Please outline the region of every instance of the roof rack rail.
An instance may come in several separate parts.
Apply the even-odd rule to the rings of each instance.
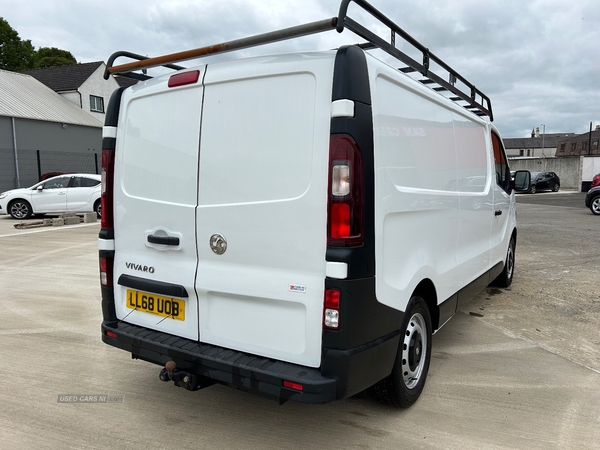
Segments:
[[[146,74],[135,74],[130,72],[161,66],[176,70],[184,69],[172,63],[208,56],[214,54],[238,50],[336,29],[340,33],[347,28],[368,42],[357,45],[365,50],[380,48],[406,65],[397,70],[406,73],[419,72],[423,78],[417,81],[427,85],[438,85],[431,88],[439,92],[448,91],[456,96],[448,98],[479,116],[487,116],[493,122],[493,113],[490,99],[467,80],[424,46],[365,0],[341,0],[338,16],[318,21],[213,45],[151,58],[128,52],[115,52],[108,60],[104,78],[117,74],[138,79],[149,79]],[[390,29],[390,43],[383,39],[348,16],[347,12],[350,3],[354,3]],[[397,36],[422,53],[422,62],[417,61],[398,49],[395,44]],[[446,73],[447,80],[432,71],[430,67],[432,61]],[[122,56],[138,60],[113,67],[115,60]],[[456,85],[459,80],[462,85]]]

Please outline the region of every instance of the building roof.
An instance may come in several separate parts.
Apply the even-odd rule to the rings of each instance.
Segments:
[[[561,140],[576,135],[573,133],[556,133],[554,134],[545,134],[544,136],[523,138],[504,138],[503,142],[506,149],[523,149],[552,148],[556,148],[560,139]]]
[[[134,85],[138,83],[138,80],[133,78],[125,77],[117,75],[113,75],[114,79],[116,80],[120,87],[129,87]]]
[[[48,67],[39,69],[29,70],[20,72],[31,76],[57,92],[74,91],[78,89],[103,63],[101,60],[96,62],[84,63],[69,65]]]
[[[25,74],[0,70],[0,116],[4,116],[27,119],[95,127],[102,127],[102,123],[98,120],[52,90],[31,76]]]

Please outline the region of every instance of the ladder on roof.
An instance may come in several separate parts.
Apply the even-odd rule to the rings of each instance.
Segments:
[[[118,74],[132,78],[143,80],[151,78],[145,74],[133,73],[133,71],[161,66],[176,70],[180,70],[185,68],[171,63],[199,58],[215,54],[243,49],[336,29],[340,34],[346,28],[369,42],[358,45],[365,50],[378,48],[386,52],[404,64],[399,70],[406,74],[418,72],[422,78],[418,80],[438,92],[449,92],[455,95],[448,98],[478,116],[487,116],[493,121],[492,107],[490,99],[462,76],[401,28],[365,0],[342,0],[337,17],[330,18],[262,34],[181,52],[151,58],[128,52],[115,52],[108,60],[104,78]],[[347,15],[349,4],[354,3],[388,28],[390,33],[389,43]],[[422,61],[418,61],[396,48],[396,40],[399,37],[422,53]],[[115,66],[113,61],[122,56],[137,60],[133,62]],[[446,79],[434,72],[430,66],[433,61],[445,75]]]

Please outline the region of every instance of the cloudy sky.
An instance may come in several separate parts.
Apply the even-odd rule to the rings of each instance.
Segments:
[[[371,0],[372,4],[480,89],[491,99],[496,125],[504,137],[527,137],[535,126],[549,133],[569,132],[582,133],[588,131],[590,122],[595,126],[600,124],[600,6],[596,0]],[[195,48],[336,16],[339,0],[115,0],[2,0],[1,14],[23,39],[29,39],[35,47],[56,47],[70,51],[79,62],[106,61],[113,52],[121,50],[152,56]],[[362,40],[346,29],[340,36],[334,31],[238,52],[242,56],[327,49]],[[383,29],[368,17],[364,17],[352,7],[349,16],[358,18],[372,29],[383,34]]]

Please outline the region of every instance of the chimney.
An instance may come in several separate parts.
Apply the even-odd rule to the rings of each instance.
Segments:
[[[536,127],[535,130],[535,137],[538,138],[540,137],[540,132],[539,127]]]
[[[600,125],[596,125],[595,130],[596,131],[600,131]]]

